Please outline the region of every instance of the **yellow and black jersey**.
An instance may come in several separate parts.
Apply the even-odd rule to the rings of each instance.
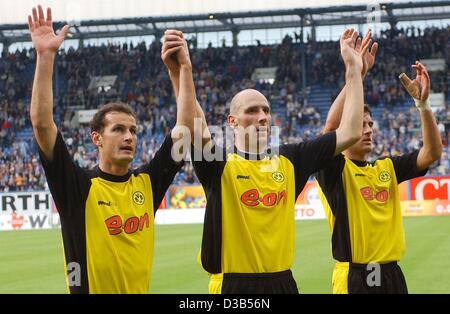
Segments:
[[[379,159],[372,163],[351,160],[340,154],[316,175],[320,188],[320,196],[329,220],[330,227],[332,231],[332,251],[334,259],[340,262],[347,262],[365,264],[372,262],[386,263],[400,260],[405,248],[404,233],[401,212],[398,184],[412,178],[425,175],[426,170],[421,172],[416,167],[418,151],[397,157]]]
[[[150,163],[123,176],[116,176],[102,172],[98,166],[92,170],[81,169],[72,159],[59,131],[55,142],[53,162],[47,161],[41,151],[40,155],[50,190],[60,216],[67,275],[67,283],[70,293],[148,293],[154,248],[154,215],[175,175],[182,165],[171,158],[172,138],[168,136]]]
[[[221,161],[216,160],[212,161],[195,161],[195,154],[192,159],[195,171],[205,191],[207,200],[201,252],[201,261],[205,270],[212,274],[229,273],[264,273],[284,271],[290,269],[293,261],[295,233],[294,209],[295,201],[312,173],[316,172],[334,156],[336,137],[334,132],[314,140],[298,144],[282,145],[276,153],[253,155],[235,150],[228,151],[214,146],[213,153],[218,149],[223,150],[225,158]]]

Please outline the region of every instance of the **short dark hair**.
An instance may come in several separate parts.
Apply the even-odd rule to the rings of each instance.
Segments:
[[[104,129],[105,125],[105,117],[107,113],[114,112],[119,112],[131,115],[132,117],[136,119],[135,113],[131,106],[125,103],[121,102],[110,102],[101,107],[96,113],[93,118],[91,122],[90,121],[91,132],[95,132],[102,133]]]
[[[373,117],[372,112],[370,108],[366,103],[364,106],[364,113],[368,113],[369,114],[372,119]]]

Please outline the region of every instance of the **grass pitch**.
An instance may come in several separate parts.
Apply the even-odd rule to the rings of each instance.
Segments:
[[[62,244],[60,230],[35,230],[29,231],[0,232],[0,293],[66,293],[63,264]],[[450,215],[441,217],[409,217],[404,219],[407,246],[405,255],[401,263],[408,285],[410,293],[450,293]],[[197,262],[201,239],[202,225],[195,224],[191,225],[156,225],[156,236],[155,255],[150,293],[207,293],[208,277]],[[301,293],[330,293],[333,264],[331,253],[330,234],[325,220],[297,221],[297,237],[295,261],[292,269]]]

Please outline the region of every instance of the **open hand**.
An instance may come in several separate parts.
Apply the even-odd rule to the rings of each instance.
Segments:
[[[363,45],[363,42],[358,50],[356,46],[358,35],[357,31],[353,29],[347,29],[341,37],[340,42],[341,55],[344,61],[346,68],[351,67],[355,67],[361,71],[363,70],[364,65],[362,56],[365,54],[370,44],[371,40],[366,40]]]
[[[356,43],[356,50],[361,53],[361,51],[362,47],[366,47],[367,45],[371,49],[367,49],[363,55],[362,54],[363,62],[362,76],[365,77],[369,71],[373,68],[375,61],[376,52],[377,52],[379,46],[376,42],[370,47],[372,41],[371,36],[371,32],[370,28],[362,40],[359,36]]]
[[[32,17],[30,14],[28,17],[28,24],[31,35],[32,41],[37,53],[40,54],[48,52],[56,53],[59,48],[64,40],[65,37],[69,30],[69,26],[65,25],[59,34],[60,35],[56,35],[53,29],[52,24],[52,13],[51,8],[47,8],[47,18],[45,18],[42,6],[38,5],[38,9],[34,8],[32,10]]]

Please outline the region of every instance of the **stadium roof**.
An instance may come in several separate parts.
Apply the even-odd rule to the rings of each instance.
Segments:
[[[333,6],[308,7],[302,3],[302,8],[283,8],[294,4],[298,5],[298,1],[280,0],[276,1],[278,10],[260,10],[262,6],[257,6],[258,10],[246,11],[248,2],[253,3],[251,8],[255,8],[255,0],[249,1],[241,0],[242,5],[224,13],[223,8],[231,8],[231,4],[238,1],[227,0],[230,4],[226,5],[220,0],[222,10],[196,14],[180,15],[150,16],[149,5],[144,5],[144,0],[124,1],[119,2],[103,0],[89,1],[78,0],[79,1],[66,1],[67,20],[72,26],[73,39],[81,39],[111,37],[121,37],[155,35],[160,36],[165,29],[176,28],[188,33],[227,31],[237,31],[249,29],[284,28],[292,27],[355,24],[366,24],[372,16],[379,18],[379,22],[388,22],[392,24],[402,21],[441,19],[450,19],[450,1],[417,1],[413,2],[399,1],[383,2],[376,5],[359,4],[347,5],[349,3],[360,3],[364,1],[308,1],[309,5],[324,5],[337,4]],[[6,24],[0,25],[0,42],[7,44],[30,41],[27,24]],[[164,7],[174,9],[170,12],[178,13],[189,4],[194,9],[200,10],[199,1],[183,1],[172,1],[166,0]],[[80,20],[81,12],[90,17],[99,7],[106,13],[98,16],[122,16],[122,18],[106,19],[86,19]],[[123,17],[130,16],[131,9],[136,7],[140,2],[142,10],[139,17]],[[152,0],[151,8],[155,12],[161,12],[156,9],[163,1]],[[59,28],[67,22],[56,22],[54,27]],[[0,3],[0,12],[5,12],[1,7],[5,6],[5,0]],[[88,1],[93,5],[93,10],[88,9]],[[217,1],[200,1],[202,3],[217,3]],[[274,1],[264,1],[266,7]],[[50,4],[55,1],[46,1],[43,5]],[[24,21],[29,12],[24,12]],[[20,1],[22,7],[26,0]],[[181,6],[172,5],[176,2]],[[53,16],[58,17],[56,11]],[[56,2],[61,5],[61,1]]]
[[[15,1],[9,0],[4,0],[0,2],[0,24],[8,24],[25,23],[27,15],[30,14],[31,7],[41,4],[46,7],[49,6],[53,8],[54,16],[61,20],[70,20],[75,17],[76,20],[112,19],[151,16],[164,16],[183,15],[228,12],[240,12],[257,10],[261,11],[285,9],[336,6],[374,3],[387,2],[378,0],[317,0],[309,1],[287,0],[194,0],[187,1],[183,0],[129,0],[125,1],[121,0],[22,0]],[[395,3],[415,2],[408,0],[386,0]],[[431,0],[427,2],[432,2],[437,0]]]

